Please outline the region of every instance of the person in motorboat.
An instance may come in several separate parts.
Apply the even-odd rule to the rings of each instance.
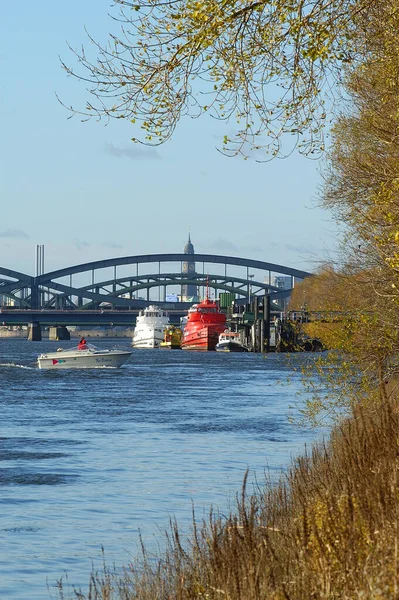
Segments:
[[[81,338],[78,344],[78,350],[84,350],[88,348],[87,343],[84,337],[81,337]]]

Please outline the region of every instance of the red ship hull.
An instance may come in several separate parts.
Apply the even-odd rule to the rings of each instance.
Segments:
[[[214,351],[219,338],[219,335],[225,328],[212,325],[208,325],[194,331],[185,335],[181,345],[182,349],[191,350]]]
[[[188,350],[214,351],[219,338],[219,334],[225,330],[226,326],[226,315],[220,311],[218,305],[214,302],[207,299],[200,303],[193,305],[188,313],[188,320],[183,332],[183,336],[180,348]]]

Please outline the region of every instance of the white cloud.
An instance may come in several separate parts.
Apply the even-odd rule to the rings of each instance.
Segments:
[[[105,145],[105,152],[111,155],[119,158],[121,157],[125,157],[142,160],[140,159],[160,160],[160,157],[156,149],[144,146],[138,145],[132,142],[131,146],[118,147],[108,141]]]
[[[207,245],[206,248],[221,251],[236,252],[240,251],[239,250],[238,246],[228,240],[226,240],[222,238],[218,238],[218,239]]]
[[[107,242],[103,242],[102,245],[103,246],[108,248],[119,249],[123,248],[123,246],[124,245],[120,244],[110,241],[105,241]]]
[[[7,238],[11,238],[28,239],[29,237],[24,231],[17,229],[9,229],[9,228],[3,231],[0,231],[0,237]]]

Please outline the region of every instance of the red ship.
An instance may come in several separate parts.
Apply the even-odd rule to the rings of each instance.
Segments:
[[[220,311],[218,304],[207,297],[202,302],[195,304],[189,309],[187,322],[184,328],[181,348],[188,350],[214,351],[219,338],[219,334],[225,330],[226,326],[226,315]]]

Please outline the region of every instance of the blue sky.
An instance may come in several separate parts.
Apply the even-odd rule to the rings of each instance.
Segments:
[[[73,58],[67,46],[89,45],[84,27],[100,42],[106,42],[108,31],[116,31],[116,25],[106,14],[112,10],[110,0],[71,0],[67,3],[45,1],[34,4],[25,0],[21,3],[2,3],[0,10],[0,66],[1,72],[0,101],[2,142],[0,148],[1,178],[0,266],[34,274],[36,244],[45,244],[45,271],[102,258],[140,254],[182,251],[190,228],[196,252],[253,258],[313,271],[335,246],[335,227],[327,213],[315,207],[320,180],[318,163],[295,154],[288,159],[262,164],[249,160],[225,158],[215,150],[227,129],[211,119],[182,120],[173,140],[156,149],[137,147],[130,140],[133,134],[128,123],[115,121],[107,125],[93,121],[82,124],[78,118],[68,119],[69,115],[56,99],[56,92],[66,103],[83,107],[88,97],[83,84],[66,76],[58,58],[73,64]]]

